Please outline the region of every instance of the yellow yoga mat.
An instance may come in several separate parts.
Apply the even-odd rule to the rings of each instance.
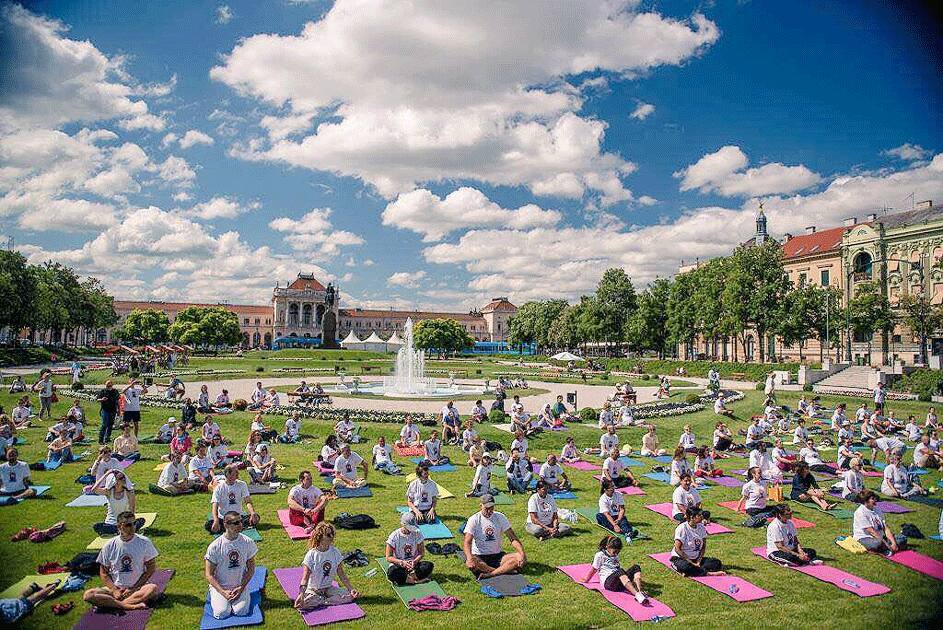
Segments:
[[[436,482],[436,484],[440,499],[455,498],[455,495],[453,494]],[[417,478],[416,477],[415,473],[412,473],[404,478],[408,483]]]
[[[137,513],[136,517],[144,519],[144,523],[140,530],[143,530],[153,525],[156,519],[157,513]],[[101,550],[107,542],[114,537],[101,537],[99,536],[92,541],[86,548],[88,550]]]
[[[63,583],[67,579],[69,574],[67,572],[44,575],[27,575],[19,581],[13,584],[0,594],[0,599],[11,599],[20,598],[23,590],[30,584],[34,582],[44,587],[60,579]]]
[[[158,472],[162,472],[169,464],[169,462],[165,462],[159,464],[152,469],[154,471]]]

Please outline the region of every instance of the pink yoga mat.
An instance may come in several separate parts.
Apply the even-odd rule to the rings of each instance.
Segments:
[[[943,562],[911,550],[898,552],[887,559],[898,564],[905,566],[928,576],[939,580],[943,580]]]
[[[707,480],[715,483],[721,486],[728,487],[741,487],[743,484],[743,482],[733,477],[725,476],[711,478],[710,477],[706,478]]]
[[[883,512],[887,514],[895,514],[912,512],[913,510],[905,506],[889,501],[878,501],[875,506]]]
[[[342,605],[329,606],[304,613],[300,615],[308,626],[314,626],[363,618],[366,614],[360,606],[355,603]],[[275,569],[274,573],[279,583],[292,602],[296,599],[299,593],[299,586],[303,571],[302,567]],[[335,581],[334,586],[338,586]]]
[[[816,527],[814,523],[793,516],[791,519],[797,529]],[[726,501],[724,502],[719,502],[717,505],[736,512],[738,501]],[[767,522],[771,521],[773,519],[768,517]],[[738,512],[744,515],[746,518],[745,512]]]
[[[740,603],[771,597],[774,595],[739,577],[728,575],[726,576],[711,576],[690,578],[714,590],[730,597]],[[674,571],[674,567],[670,562],[670,552],[655,554],[649,554],[651,558]]]
[[[152,608],[129,611],[125,611],[121,614],[117,614],[105,612],[97,612],[94,608],[83,614],[72,630],[100,630],[105,627],[114,630],[144,630],[153,612]],[[158,586],[160,594],[164,592],[168,583],[174,574],[174,570],[157,570],[149,581]]]
[[[668,518],[674,522],[671,517],[672,505],[671,503],[662,503],[658,504],[646,505],[644,507],[652,511],[662,515]],[[733,533],[733,530],[716,523],[711,523],[704,526],[706,527],[707,533],[712,535],[714,534]]]
[[[589,462],[583,461],[579,461],[571,463],[566,463],[565,465],[572,468],[583,471],[594,471],[601,470],[600,466]]]
[[[874,471],[870,471],[862,470],[861,473],[864,477],[881,477],[884,475],[880,472]],[[837,463],[827,463],[827,465],[835,471],[837,475],[841,474],[845,471],[839,471]]]
[[[289,522],[289,509],[277,510],[278,517],[283,527],[291,540],[307,539],[309,536],[304,527],[294,525]]]
[[[591,566],[590,564],[578,564],[574,565],[558,566],[557,568],[577,583],[586,588],[600,592],[607,601],[626,613],[636,622],[649,621],[656,617],[663,618],[676,616],[674,611],[669,607],[660,601],[650,598],[647,604],[640,604],[628,593],[610,591],[603,588],[599,581],[598,573],[594,575],[590,582],[586,583],[582,581],[588,573]]]
[[[408,447],[406,448],[398,446],[394,446],[394,450],[397,455],[401,457],[407,457],[422,456],[424,455],[424,451],[422,447]]]
[[[616,491],[625,495],[630,496],[643,496],[647,494],[642,488],[635,486],[629,486],[622,488],[617,488]],[[602,480],[602,475],[594,475],[593,478],[597,480]]]
[[[833,585],[840,589],[862,597],[870,597],[884,594],[890,592],[890,588],[883,585],[865,580],[859,577],[836,568],[822,564],[823,565],[790,566],[785,568],[792,569]],[[756,555],[768,560],[766,547],[756,547],[751,550]]]

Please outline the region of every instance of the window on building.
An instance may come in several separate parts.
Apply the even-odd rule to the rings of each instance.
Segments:
[[[901,343],[902,339],[901,335],[899,334],[895,334],[892,338],[893,343]]]
[[[829,286],[830,280],[830,272],[827,268],[820,271],[820,284],[823,288]]]
[[[244,325],[249,325],[249,318],[244,318]]]
[[[799,274],[798,281],[798,286],[803,287],[806,285],[807,281],[807,273],[803,272]]]
[[[260,325],[260,318],[255,318],[255,324],[256,326]]]

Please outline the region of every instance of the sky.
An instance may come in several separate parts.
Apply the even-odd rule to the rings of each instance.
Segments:
[[[100,278],[117,298],[267,304],[274,286],[305,272],[339,285],[344,306],[469,310],[502,295],[519,304],[531,299],[577,298],[592,291],[606,267],[623,266],[639,290],[656,278],[674,275],[681,262],[724,255],[753,234],[756,211],[762,201],[773,236],[838,225],[847,217],[908,210],[914,201],[943,202],[943,61],[939,46],[941,16],[926,13],[921,2],[789,3],[735,0],[651,2],[632,0],[542,2],[319,0],[197,1],[74,0],[0,4],[0,229],[32,263],[53,259]]]

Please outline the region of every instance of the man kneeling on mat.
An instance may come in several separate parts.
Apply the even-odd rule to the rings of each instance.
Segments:
[[[791,520],[792,510],[787,504],[778,504],[772,507],[773,518],[767,528],[767,557],[781,564],[790,565],[822,564],[821,560],[816,560],[816,550],[809,548],[805,548],[800,544],[795,524]]]
[[[99,608],[122,610],[134,610],[146,608],[148,603],[160,594],[158,586],[148,581],[156,570],[157,550],[149,539],[136,533],[134,512],[126,511],[118,515],[118,535],[108,541],[98,554],[99,574],[104,586],[89,589],[83,594],[84,601]]]
[[[526,555],[522,544],[511,527],[507,518],[503,513],[494,511],[495,503],[490,493],[480,497],[480,511],[471,516],[466,523],[463,544],[466,561],[466,565],[478,580],[500,575],[519,572],[526,563]],[[505,534],[515,551],[506,554],[502,549],[502,538]]]
[[[239,511],[229,511],[224,514],[223,523],[226,531],[208,546],[205,556],[205,577],[210,587],[209,592],[212,613],[215,619],[225,619],[231,616],[248,616],[251,611],[251,594],[246,588],[255,573],[255,557],[258,550],[256,543],[242,533],[243,527],[241,515]]]
[[[399,586],[410,584],[415,584],[427,581],[433,570],[434,566],[431,562],[422,560],[425,551],[423,534],[419,530],[415,516],[411,511],[401,515],[401,527],[393,531],[387,538],[385,557],[390,566],[387,572],[387,577],[395,584]]]
[[[549,492],[549,484],[542,478],[536,485],[536,492],[529,497],[527,509],[528,517],[524,527],[527,532],[542,540],[549,538],[565,536],[571,533],[570,525],[560,522],[556,503],[553,497]]]

